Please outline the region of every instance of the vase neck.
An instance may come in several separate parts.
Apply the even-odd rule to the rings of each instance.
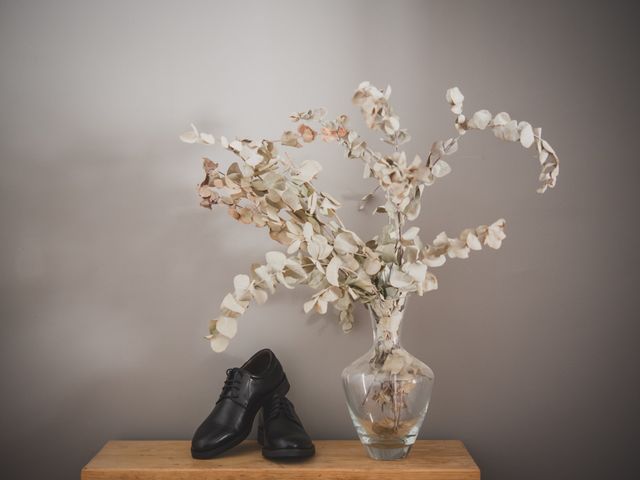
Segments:
[[[401,347],[400,340],[402,322],[404,314],[406,302],[406,297],[391,304],[385,305],[373,305],[369,307],[372,324],[374,347],[377,350],[387,352]]]

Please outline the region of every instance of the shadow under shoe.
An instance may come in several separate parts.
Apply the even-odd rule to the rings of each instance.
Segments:
[[[267,348],[255,353],[241,368],[231,368],[227,370],[227,376],[221,393],[212,411],[195,432],[192,440],[191,451],[192,457],[196,459],[208,459],[219,455],[239,444],[249,435],[256,415],[265,402],[275,394],[285,395],[289,389],[289,384],[281,365],[273,352]]]
[[[262,451],[263,456],[269,459],[297,459],[310,457],[315,454],[315,448],[300,419],[295,411],[293,404],[282,394],[275,394],[265,403],[259,418],[258,437],[258,443],[263,446]]]

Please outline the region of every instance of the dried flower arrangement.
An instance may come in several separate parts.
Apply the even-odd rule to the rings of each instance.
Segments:
[[[468,117],[463,114],[463,95],[457,86],[448,90],[445,97],[455,115],[456,137],[434,143],[424,157],[417,155],[410,162],[400,146],[411,140],[389,103],[391,89],[380,90],[364,81],[357,88],[352,101],[360,108],[368,128],[383,134],[382,140],[390,145],[390,153],[382,153],[372,149],[357,132],[350,128],[345,114],[327,121],[325,109],[308,110],[289,116],[298,127],[284,132],[279,140],[229,140],[198,131],[195,126],[180,137],[185,143],[218,144],[238,158],[224,172],[216,162],[204,157],[205,178],[197,189],[203,206],[225,205],[233,218],[243,223],[267,228],[272,239],[286,246],[286,252],[272,251],[266,253],[266,263],[252,266],[250,275],[241,274],[234,277],[234,291],[223,298],[219,316],[210,322],[208,339],[214,352],[224,351],[237,331],[237,321],[253,300],[262,305],[278,284],[290,289],[302,283],[317,291],[304,305],[304,312],[315,311],[324,315],[330,303],[338,311],[341,328],[347,332],[353,327],[353,302],[361,302],[372,310],[388,332],[397,331],[397,312],[409,293],[423,294],[437,288],[437,280],[431,269],[442,266],[448,258],[468,258],[471,250],[481,250],[484,245],[497,250],[505,237],[505,221],[500,219],[491,224],[466,229],[453,239],[443,231],[429,245],[420,240],[418,227],[405,228],[406,222],[415,220],[419,216],[424,189],[449,173],[452,167],[443,159],[457,151],[459,139],[468,131],[490,129],[498,139],[519,143],[526,149],[535,145],[540,166],[540,193],[555,185],[559,169],[558,158],[552,147],[541,136],[541,130],[524,121],[514,121],[506,111],[494,115],[483,109]],[[321,164],[310,159],[296,165],[287,155],[281,155],[276,147],[299,148],[318,139],[344,146],[346,157],[364,162],[364,177],[377,180],[375,190],[363,198],[361,209],[379,188],[385,193],[386,202],[374,211],[388,215],[388,222],[377,236],[366,242],[344,225],[338,214],[339,202],[327,193],[317,190],[312,182],[321,170]],[[404,360],[386,356],[377,360],[390,372],[399,373]]]

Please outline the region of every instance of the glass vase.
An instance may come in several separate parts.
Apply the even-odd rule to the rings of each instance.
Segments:
[[[369,305],[373,331],[373,345],[369,351],[343,370],[342,377],[349,412],[360,439],[370,457],[379,460],[392,460],[404,458],[408,455],[416,439],[426,414],[431,395],[434,378],[433,371],[425,364],[406,351],[400,344],[400,331],[406,303],[406,298]]]

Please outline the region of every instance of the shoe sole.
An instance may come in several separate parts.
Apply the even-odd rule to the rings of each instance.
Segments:
[[[315,448],[313,445],[311,448],[305,449],[270,449],[262,448],[262,454],[265,458],[270,459],[298,459],[312,457],[315,453]]]
[[[244,441],[250,434],[255,418],[261,407],[259,405],[253,414],[252,412],[252,418],[249,427],[246,431],[241,433],[239,437],[231,443],[220,447],[204,451],[191,449],[192,458],[205,460],[214,458],[235,447]],[[275,388],[271,395],[278,393],[284,395],[287,393],[290,387],[287,377],[285,376],[281,383]]]

